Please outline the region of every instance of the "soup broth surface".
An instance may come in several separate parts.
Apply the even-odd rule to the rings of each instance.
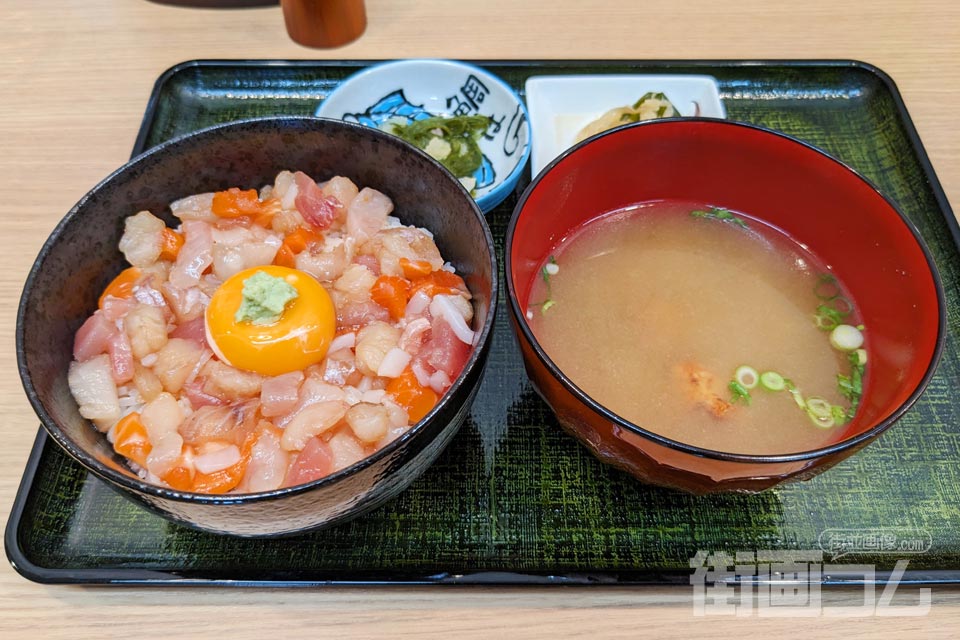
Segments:
[[[590,222],[560,243],[544,267],[556,261],[549,278],[538,278],[533,287],[527,315],[534,333],[551,359],[587,394],[620,416],[644,428],[682,442],[724,452],[756,454],[800,452],[837,442],[846,428],[841,423],[829,428],[817,427],[788,391],[750,390],[750,403],[734,400],[728,385],[741,365],[777,372],[790,380],[804,397],[818,396],[835,405],[850,407],[837,388],[837,373],[849,373],[848,357],[831,346],[828,332],[817,328],[813,314],[822,300],[815,294],[820,276],[829,271],[811,255],[779,231],[745,215],[735,214],[743,223],[691,216],[691,211],[710,209],[694,203],[656,202],[611,213]],[[717,412],[717,399],[731,406]]]

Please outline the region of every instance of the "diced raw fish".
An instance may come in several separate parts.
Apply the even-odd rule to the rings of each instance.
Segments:
[[[289,470],[283,483],[284,486],[293,486],[313,481],[329,475],[332,469],[333,461],[333,455],[328,445],[318,437],[313,437],[306,444],[296,457]]]
[[[169,335],[172,338],[180,338],[194,341],[203,346],[207,345],[205,322],[204,316],[202,314],[191,320],[179,324]]]
[[[203,391],[207,393],[229,401],[234,401],[256,397],[260,395],[263,376],[253,372],[241,370],[214,359],[210,359],[204,366],[200,373],[204,380]]]
[[[409,322],[404,328],[399,341],[398,346],[409,354],[416,354],[421,347],[428,331],[432,328],[430,320],[420,317]]]
[[[357,371],[355,358],[351,348],[345,348],[329,352],[327,357],[323,363],[323,370],[322,377],[323,381],[333,385],[342,386],[354,383],[358,381],[362,375]]]
[[[182,220],[199,220],[213,222],[219,219],[213,212],[212,207],[214,192],[207,192],[186,197],[171,203],[170,207],[173,215]]]
[[[346,226],[349,234],[357,240],[358,245],[362,244],[385,226],[387,216],[393,211],[393,203],[387,196],[377,190],[366,187],[360,191],[356,197],[352,200],[347,208]]]
[[[82,416],[95,422],[101,431],[105,431],[117,420],[121,417],[118,394],[109,357],[103,354],[82,362],[71,362],[68,371],[68,385],[79,406],[79,411]]]
[[[142,407],[140,420],[146,430],[151,443],[155,445],[161,438],[170,433],[176,433],[184,418],[182,407],[170,393],[162,393]]]
[[[363,302],[369,300],[371,289],[378,278],[374,273],[364,266],[359,264],[351,264],[345,269],[343,273],[334,283],[334,288],[343,294],[348,302]]]
[[[281,439],[281,446],[288,451],[294,451],[301,450],[311,438],[320,434],[335,426],[344,416],[348,407],[343,401],[325,401],[309,405],[296,414],[286,426]]]
[[[397,346],[401,333],[399,329],[385,322],[378,321],[369,324],[361,329],[357,335],[357,343],[355,349],[357,368],[366,375],[377,375],[378,370],[387,353],[392,349]]]
[[[444,262],[433,238],[420,229],[408,227],[387,228],[378,232],[364,248],[364,253],[371,253],[376,256],[380,264],[380,269],[383,274],[400,276],[404,275],[399,263],[400,258],[405,258],[412,261],[424,261],[430,263],[432,269],[437,270],[443,266]]]
[[[197,472],[204,474],[210,474],[218,472],[233,466],[241,461],[241,453],[236,444],[227,444],[224,446],[220,446],[204,452],[195,456],[193,460],[193,464]]]
[[[139,304],[125,315],[123,325],[129,339],[134,357],[141,359],[150,354],[154,353],[164,347],[168,341],[166,322],[162,309],[158,307],[146,304]]]
[[[118,331],[111,338],[108,345],[108,353],[110,357],[114,380],[116,384],[123,384],[133,379],[134,371],[134,361],[130,343],[126,334]]]
[[[443,371],[452,380],[458,376],[469,356],[471,347],[458,338],[448,323],[444,319],[434,318],[430,337],[417,355],[414,360],[430,372]]]
[[[340,176],[335,176],[322,185],[321,190],[325,196],[333,197],[340,205],[344,211],[350,204],[357,195],[359,191],[357,186],[353,181],[348,178]]]
[[[125,219],[124,232],[119,242],[119,249],[130,264],[139,267],[146,267],[157,261],[162,249],[163,231],[166,227],[165,223],[148,211],[142,211]]]
[[[157,360],[153,367],[154,371],[163,384],[165,390],[171,393],[178,393],[191,375],[204,353],[203,348],[192,340],[172,338],[157,353]]]
[[[133,380],[134,384],[142,399],[147,402],[153,399],[163,391],[162,383],[153,371],[147,367],[135,363]]]
[[[354,258],[354,262],[366,267],[376,276],[380,276],[380,267],[379,260],[373,255],[366,254],[362,255],[359,255]]]
[[[240,446],[256,426],[257,422],[256,410],[257,402],[248,402],[239,405],[227,406],[216,406],[210,405],[197,408],[193,413],[184,420],[179,430],[186,443],[194,446],[216,441],[229,442]]]
[[[357,438],[366,443],[373,444],[380,440],[385,436],[390,425],[390,419],[386,408],[379,404],[361,402],[352,406],[347,412],[345,418],[353,433]]]
[[[183,450],[183,439],[176,431],[165,434],[155,442],[151,440],[152,447],[147,457],[147,469],[156,476],[161,477],[176,466],[181,457]]]
[[[284,415],[289,413],[297,407],[299,400],[299,388],[304,379],[303,372],[295,371],[278,376],[266,378],[262,381],[260,398],[262,415],[266,417],[275,417]]]
[[[95,356],[106,353],[112,339],[118,331],[116,324],[108,320],[103,313],[98,311],[88,318],[76,333],[74,342],[73,353],[74,359],[79,362],[83,362]]]
[[[377,321],[386,322],[390,320],[389,311],[380,305],[372,301],[367,301],[363,302],[347,302],[336,307],[338,327],[343,328],[361,327]]]
[[[295,203],[296,208],[301,214],[306,222],[316,228],[322,230],[328,228],[334,220],[341,205],[335,198],[325,195],[313,179],[298,170],[294,175],[297,192]]]
[[[175,287],[181,289],[187,289],[198,284],[203,273],[212,263],[212,248],[213,244],[211,226],[205,222],[194,220],[186,220],[182,226],[182,231],[185,238],[185,242],[180,250],[175,263],[169,274],[169,282]]]
[[[164,297],[179,323],[184,323],[202,316],[206,307],[209,303],[210,297],[198,286],[191,286],[185,289],[174,286],[170,281],[160,285]],[[198,281],[198,285],[202,282]]]
[[[458,295],[449,295],[439,294],[434,296],[430,305],[430,311],[433,318],[444,320],[460,340],[468,345],[472,345],[474,338],[474,333],[468,325],[457,301],[463,299]]]
[[[341,430],[334,434],[328,442],[333,458],[331,472],[336,472],[352,465],[366,457],[366,453],[362,445],[349,432]]]
[[[290,464],[291,454],[280,447],[280,435],[276,429],[267,427],[262,429],[261,434],[251,450],[250,460],[247,469],[244,490],[248,492],[255,492],[270,491],[281,487]]]
[[[206,393],[203,389],[203,381],[196,379],[189,383],[185,384],[182,388],[183,393],[190,402],[191,407],[195,410],[205,406],[219,406],[225,404],[226,401],[216,396]]]
[[[339,278],[350,263],[350,259],[345,242],[339,242],[335,244],[327,243],[308,248],[298,254],[295,259],[296,268],[310,274],[322,282],[331,282]]]
[[[114,322],[121,319],[138,304],[136,299],[128,298],[120,298],[113,296],[107,296],[102,299],[101,310],[105,318],[111,322]]]

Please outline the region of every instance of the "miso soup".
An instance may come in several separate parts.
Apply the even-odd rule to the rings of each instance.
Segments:
[[[616,211],[593,220],[559,243],[544,263],[531,293],[526,313],[533,332],[548,355],[578,387],[608,409],[639,426],[678,441],[718,451],[755,454],[800,452],[838,442],[859,403],[868,356],[863,344],[865,331],[853,302],[827,266],[783,233],[744,214],[697,204],[659,201]]]

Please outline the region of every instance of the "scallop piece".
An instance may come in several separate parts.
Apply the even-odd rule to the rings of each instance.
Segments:
[[[361,402],[352,406],[345,415],[345,419],[354,435],[360,440],[368,444],[376,443],[385,436],[390,425],[390,418],[385,407],[381,405]]]
[[[163,348],[168,341],[168,337],[165,318],[161,307],[147,304],[139,304],[128,312],[123,321],[124,329],[129,339],[132,352],[135,358],[140,359]]]
[[[119,249],[130,264],[139,267],[146,267],[157,261],[162,250],[163,232],[166,227],[165,223],[148,211],[142,211],[125,219],[124,232],[119,242]]]
[[[358,332],[355,350],[357,367],[364,375],[375,376],[386,354],[398,344],[401,333],[399,329],[385,322],[375,321],[364,327]]]
[[[286,426],[281,439],[281,446],[288,451],[300,451],[311,438],[325,432],[333,427],[342,420],[347,411],[348,405],[341,401],[325,401],[309,405],[296,414]]]
[[[350,264],[343,272],[343,274],[334,283],[334,288],[344,294],[347,301],[352,302],[363,302],[370,299],[370,292],[377,278],[368,268],[360,264]]]

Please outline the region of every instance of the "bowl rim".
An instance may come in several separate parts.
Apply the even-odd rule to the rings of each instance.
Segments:
[[[517,202],[507,226],[504,247],[504,273],[510,310],[517,326],[539,360],[570,394],[595,413],[621,428],[667,448],[699,457],[730,462],[753,464],[771,464],[805,461],[824,457],[868,443],[899,420],[921,396],[935,373],[945,345],[946,317],[945,296],[940,275],[929,249],[915,226],[889,198],[872,182],[851,166],[809,143],[784,133],[758,125],[726,119],[698,117],[678,117],[637,122],[601,132],[569,148],[546,165],[527,187]],[[517,222],[528,199],[546,175],[581,148],[601,138],[639,127],[670,126],[678,123],[724,127],[738,127],[770,135],[812,151],[823,160],[837,164],[862,182],[882,199],[909,231],[923,254],[933,282],[937,300],[937,335],[932,355],[923,376],[909,396],[894,411],[868,430],[830,445],[810,450],[780,454],[749,454],[720,451],[689,444],[652,432],[621,417],[597,402],[570,380],[546,353],[535,337],[520,306],[512,274],[512,262],[511,251]]]
[[[480,364],[492,335],[499,294],[498,262],[493,237],[485,217],[476,202],[457,179],[431,156],[396,136],[374,129],[336,119],[313,116],[264,116],[220,123],[171,138],[133,157],[100,181],[77,201],[57,224],[44,242],[25,280],[18,305],[15,332],[15,347],[21,383],[29,401],[47,433],[69,454],[90,472],[103,480],[137,494],[145,494],[171,501],[211,505],[222,505],[261,502],[308,492],[327,485],[333,485],[374,464],[419,436]],[[481,329],[477,336],[470,355],[462,370],[431,411],[405,433],[379,450],[343,469],[308,483],[261,492],[214,494],[180,491],[160,486],[123,474],[104,464],[66,435],[41,402],[26,364],[24,337],[29,297],[42,266],[65,229],[88,201],[122,174],[135,170],[158,154],[195,139],[218,135],[225,130],[267,126],[280,125],[285,129],[293,126],[346,128],[379,138],[385,143],[397,146],[406,152],[413,152],[444,173],[462,193],[481,225],[491,271],[490,299]]]
[[[317,107],[314,113],[320,117],[338,119],[328,115],[319,116],[323,106],[332,98],[348,89],[351,82],[365,79],[368,76],[397,67],[438,66],[466,69],[481,74],[505,91],[518,104],[524,119],[523,124],[527,132],[527,139],[523,149],[512,169],[503,179],[499,179],[492,189],[478,198],[474,198],[483,213],[487,213],[501,203],[512,191],[527,165],[532,151],[532,131],[529,112],[526,104],[521,98],[519,93],[497,75],[474,64],[454,59],[432,58],[412,58],[379,62],[357,71],[341,81],[324,99]]]

